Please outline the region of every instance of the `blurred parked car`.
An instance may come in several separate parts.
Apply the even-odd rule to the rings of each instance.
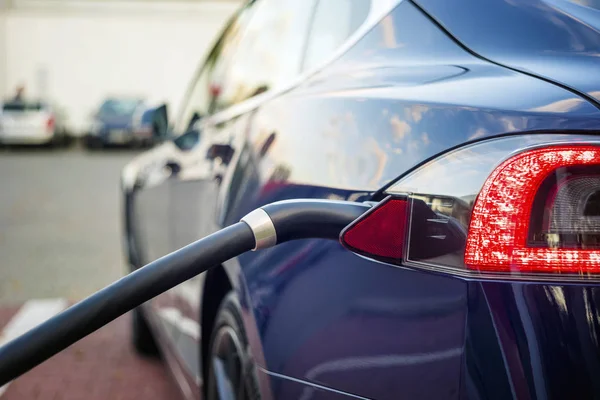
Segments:
[[[600,395],[600,11],[577,0],[258,0],[246,2],[225,28],[192,81],[172,128],[174,139],[138,156],[122,170],[124,245],[131,271],[217,230],[237,222],[249,212],[271,202],[299,198],[357,201],[377,205],[353,227],[353,241],[299,240],[241,255],[193,278],[142,305],[133,315],[133,341],[137,349],[147,353],[157,344],[187,398],[224,399],[599,399]]]
[[[132,136],[136,139],[140,141],[142,145],[149,146],[154,143],[153,131],[152,127],[153,119],[155,108],[147,108],[138,116],[140,117],[135,119],[132,125]]]
[[[15,99],[6,101],[1,105],[0,116],[0,143],[5,144],[13,144],[26,145],[30,144],[59,146],[68,144],[69,138],[67,130],[65,117],[59,108],[43,101],[25,100],[27,99],[20,100]]]
[[[87,134],[85,138],[85,143],[88,148],[100,148],[113,145],[122,146],[145,147],[152,145],[153,141],[151,125],[153,109],[148,107],[145,103],[143,99],[132,97],[112,97],[105,100],[94,115]]]

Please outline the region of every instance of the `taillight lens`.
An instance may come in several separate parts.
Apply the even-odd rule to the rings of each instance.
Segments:
[[[600,142],[597,146],[593,137],[569,137],[571,144],[565,143],[565,136],[539,135],[498,139],[469,146],[445,155],[417,169],[387,190],[391,197],[343,233],[342,242],[354,251],[387,262],[467,276],[536,277],[563,278],[600,277],[600,169]],[[405,204],[403,211],[395,212],[387,204]],[[384,232],[392,232],[389,221],[397,222],[392,240]],[[352,245],[348,245],[347,234],[353,234]],[[377,217],[379,222],[369,223],[369,216]],[[399,247],[398,253],[392,253],[388,248]],[[406,232],[398,245],[399,232]],[[386,224],[381,223],[382,215],[386,216]]]
[[[371,210],[347,227],[341,235],[342,243],[348,248],[357,253],[377,257],[384,260],[395,260],[402,259],[405,244],[408,215],[408,202],[406,198],[388,198],[382,202],[379,206]]]
[[[54,129],[55,121],[55,119],[53,115],[50,115],[47,120],[46,127],[48,131],[50,131]]]
[[[465,264],[470,269],[489,271],[521,271],[594,273],[600,271],[600,252],[597,246],[600,222],[596,209],[600,191],[600,148],[592,146],[555,146],[523,152],[510,158],[498,167],[485,183],[475,203],[468,232],[465,253]]]

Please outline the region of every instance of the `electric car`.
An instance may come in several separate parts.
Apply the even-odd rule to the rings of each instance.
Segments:
[[[245,3],[226,25],[193,78],[177,116],[158,126],[172,126],[172,138],[132,160],[122,171],[124,248],[131,271],[234,222],[263,204],[298,198],[345,200],[368,203],[373,210],[342,233],[340,241],[300,240],[242,255],[180,285],[138,308],[133,315],[133,343],[142,353],[158,349],[186,398],[227,399],[533,399],[596,398],[600,397],[600,63],[600,4],[593,0],[258,0]]]

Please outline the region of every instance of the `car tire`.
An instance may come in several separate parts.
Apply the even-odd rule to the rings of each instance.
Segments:
[[[142,141],[137,139],[133,139],[130,144],[129,147],[134,150],[138,150],[143,148],[143,143]]]
[[[250,355],[250,350],[242,319],[241,310],[235,293],[231,292],[223,300],[218,312],[211,337],[208,354],[207,400],[216,400],[224,398],[230,398],[238,400],[260,400],[260,393],[254,364]]]
[[[48,142],[48,147],[49,147],[53,149],[64,148],[65,146],[65,139],[62,133],[56,132],[53,136],[49,143]]]
[[[155,340],[147,321],[140,308],[135,308],[132,313],[132,339],[133,345],[137,353],[144,356],[156,357],[159,356],[158,348]]]
[[[74,142],[74,138],[71,136],[65,131],[62,134],[62,146],[60,146],[64,149],[68,149],[72,147]]]
[[[98,139],[94,137],[86,137],[84,141],[86,149],[91,151],[98,150],[103,148],[103,143]]]

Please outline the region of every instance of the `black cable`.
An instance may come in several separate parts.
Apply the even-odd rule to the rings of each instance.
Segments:
[[[260,237],[260,230],[267,226],[266,233],[271,234],[274,240],[268,245],[273,245],[296,239],[313,238],[337,239],[342,229],[364,213],[370,207],[361,203],[321,200],[289,200],[270,204],[262,207],[257,219],[245,220],[223,229],[159,259],[133,272],[69,308],[0,348],[0,387],[56,354],[77,341],[145,302],[183,282],[211,268],[254,248]]]
[[[367,211],[370,207],[363,203],[350,202],[344,201],[302,199],[280,201],[261,207],[269,216],[275,228],[277,237],[277,244],[296,239],[313,238],[320,238],[337,240],[341,231],[350,223]]]
[[[223,262],[254,248],[254,235],[246,223],[240,222],[221,230],[157,260],[129,274],[78,303],[0,348],[0,387],[118,317],[171,288]]]

